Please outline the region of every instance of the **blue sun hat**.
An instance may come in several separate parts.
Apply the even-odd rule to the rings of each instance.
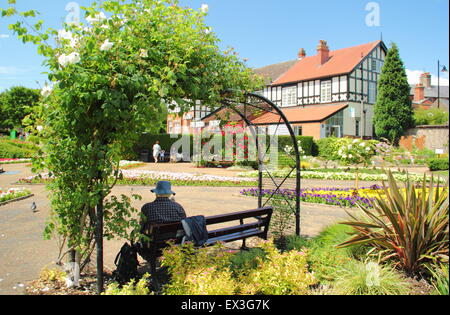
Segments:
[[[176,193],[172,191],[171,187],[171,183],[167,181],[161,181],[157,183],[157,187],[155,188],[150,191],[158,195],[169,195],[171,194],[176,195]]]

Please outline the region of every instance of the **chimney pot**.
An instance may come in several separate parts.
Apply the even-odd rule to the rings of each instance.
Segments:
[[[419,102],[425,99],[425,88],[423,84],[422,83],[418,83],[415,88],[414,100],[415,102]]]
[[[318,54],[320,63],[322,65],[328,61],[329,59],[329,48],[326,40],[320,40],[319,43],[317,50],[318,50]]]
[[[428,72],[424,73],[423,73],[420,78],[420,83],[426,88],[430,88],[431,86],[431,74]]]
[[[300,60],[306,57],[306,52],[304,48],[301,48],[298,54],[298,60]]]

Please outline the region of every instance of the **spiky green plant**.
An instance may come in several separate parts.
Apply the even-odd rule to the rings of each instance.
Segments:
[[[434,184],[434,179],[427,185],[425,177],[420,186],[408,180],[405,184],[405,188],[401,189],[397,184],[391,172],[388,172],[388,187],[383,181],[383,190],[385,195],[380,194],[373,203],[373,209],[358,203],[358,207],[362,212],[362,219],[353,214],[349,213],[352,220],[342,223],[353,227],[358,233],[349,240],[339,245],[341,247],[358,244],[370,244],[373,248],[372,253],[379,254],[381,261],[392,260],[394,264],[411,274],[417,274],[425,269],[425,264],[431,262],[448,261],[449,241],[449,196],[448,182],[442,187]]]

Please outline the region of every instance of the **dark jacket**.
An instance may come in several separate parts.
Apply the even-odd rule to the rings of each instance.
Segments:
[[[207,242],[208,238],[208,232],[206,226],[206,220],[204,216],[196,216],[194,217],[190,217],[182,220],[183,227],[186,234],[186,236],[182,242],[194,241],[195,246],[203,246]]]

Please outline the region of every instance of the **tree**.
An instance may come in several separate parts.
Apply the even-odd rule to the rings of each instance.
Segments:
[[[394,143],[397,143],[406,130],[414,126],[412,102],[410,98],[410,89],[404,65],[400,57],[397,45],[394,42],[389,50],[382,71],[378,85],[378,96],[374,111],[374,126],[377,137],[388,139]]]
[[[40,100],[40,95],[38,90],[17,86],[19,87],[13,87],[8,90],[4,91],[0,96],[0,127],[7,128],[23,127],[22,121],[25,117],[31,113],[33,108],[37,105]]]
[[[119,167],[120,153],[131,146],[134,140],[144,130],[147,123],[157,118],[161,108],[167,104],[176,104],[186,111],[199,100],[208,107],[218,104],[224,92],[233,89],[243,92],[255,90],[260,87],[260,82],[236,55],[221,52],[217,45],[218,39],[203,22],[207,11],[180,7],[176,0],[107,0],[86,8],[86,19],[91,25],[65,25],[63,30],[58,31],[51,29],[41,32],[43,21],[33,23],[20,20],[9,27],[25,42],[32,42],[37,45],[39,53],[46,57],[46,64],[50,70],[48,76],[51,83],[42,90],[43,98],[40,114],[32,120],[43,128],[35,135],[41,140],[44,155],[34,162],[34,169],[47,169],[53,179],[48,186],[51,193],[52,217],[46,227],[46,235],[58,234],[62,238],[72,256],[76,257],[77,263],[88,260],[96,244],[97,260],[98,290],[103,291],[103,237],[135,239],[139,236],[139,220],[136,209],[132,209],[130,196],[110,196],[111,191],[121,174]],[[2,11],[2,15],[8,17],[18,14],[14,6]],[[19,14],[24,18],[37,16],[36,11],[32,10]],[[53,37],[58,45],[53,46],[48,43]],[[9,0],[13,6],[16,0]]]

